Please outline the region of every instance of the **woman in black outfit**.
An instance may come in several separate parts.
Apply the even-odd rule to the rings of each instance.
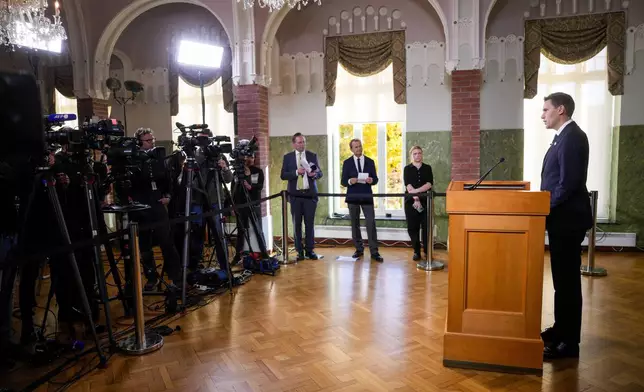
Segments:
[[[412,162],[404,168],[403,177],[406,188],[406,194],[410,195],[405,198],[405,214],[407,219],[408,231],[414,251],[413,260],[417,261],[421,259],[420,250],[420,230],[422,226],[422,241],[425,254],[427,254],[428,250],[427,236],[428,230],[427,214],[426,210],[428,207],[426,195],[416,195],[418,194],[425,193],[432,188],[433,182],[433,175],[431,166],[422,162],[423,158],[423,153],[422,148],[418,146],[413,146],[410,151]]]
[[[235,205],[239,205],[254,201],[260,200],[264,182],[264,174],[262,170],[254,165],[255,157],[251,156],[245,158],[244,174],[240,178],[236,172],[234,182],[233,198]],[[255,234],[253,226],[250,220],[251,216],[251,208],[255,214],[258,232],[257,235],[263,235],[262,231],[261,212],[261,205],[258,204],[251,207],[245,207],[236,210],[237,222],[237,241],[235,261],[239,260],[244,248],[244,243],[247,241],[246,234],[252,237]],[[260,249],[251,249],[255,252],[260,252]],[[249,193],[247,198],[245,190]]]

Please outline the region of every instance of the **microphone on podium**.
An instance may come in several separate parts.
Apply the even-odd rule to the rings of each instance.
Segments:
[[[490,173],[499,165],[505,161],[505,157],[501,157],[497,163],[493,166],[482,176],[480,178],[476,183],[466,189],[470,190],[475,190]]]

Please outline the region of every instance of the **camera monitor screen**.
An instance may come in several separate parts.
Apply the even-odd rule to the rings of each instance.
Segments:
[[[39,89],[33,76],[28,74],[8,73],[0,72],[0,140],[0,160],[6,159],[10,154],[22,160],[40,159],[43,155],[45,141],[43,119]]]

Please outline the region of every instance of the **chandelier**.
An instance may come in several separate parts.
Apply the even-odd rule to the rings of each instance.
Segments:
[[[291,8],[295,8],[297,6],[297,10],[301,10],[303,6],[307,6],[309,2],[316,3],[321,7],[321,0],[257,0],[257,5],[261,8],[268,7],[270,12],[278,10],[282,8],[286,5]],[[256,0],[237,0],[238,3],[243,1],[244,9],[248,9],[254,7]]]
[[[68,39],[60,17],[60,5],[58,1],[55,2],[55,13],[52,20],[45,15],[48,7],[47,0],[0,0],[0,45],[12,47],[27,47],[60,52],[62,41]]]

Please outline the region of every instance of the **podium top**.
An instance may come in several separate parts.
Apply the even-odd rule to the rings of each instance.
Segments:
[[[475,190],[519,190],[530,191],[530,182],[524,181],[484,181],[480,184],[479,184]],[[472,186],[476,183],[476,179],[472,181],[453,181],[449,183],[448,191],[469,191]]]
[[[550,194],[546,191],[530,191],[530,182],[520,181],[484,181],[474,190],[469,190],[476,181],[451,181],[447,189],[446,208],[448,214],[482,214],[505,215],[548,215],[550,211]]]

